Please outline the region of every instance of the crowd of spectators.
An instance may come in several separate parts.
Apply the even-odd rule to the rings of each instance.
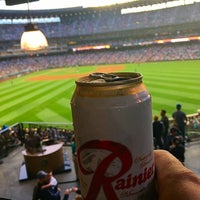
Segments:
[[[57,125],[53,126],[40,126],[36,123],[35,127],[23,128],[23,124],[16,124],[14,125],[9,127],[5,125],[2,126],[0,130],[0,159],[3,157],[7,156],[10,151],[15,147],[24,145],[26,143],[26,139],[32,134],[38,136],[42,142],[43,145],[47,145],[54,144],[61,142],[65,145],[70,145],[72,136],[73,134],[73,130],[66,128],[62,128]]]
[[[27,128],[23,129],[23,134],[25,141],[27,136],[33,133],[39,136],[41,140],[42,141],[46,144],[50,144],[48,143],[54,144],[58,142],[62,142],[66,145],[67,145],[71,142],[72,134],[73,136],[73,131],[68,129],[63,128],[53,127],[49,126],[49,127],[29,128]]]
[[[199,13],[200,3],[195,4],[150,12],[146,12],[131,14],[127,14],[121,15],[121,8],[106,9],[102,9],[90,11],[84,11],[69,13],[68,12],[64,15],[60,15],[60,22],[44,23],[37,23],[38,27],[46,36],[51,48],[65,49],[69,47],[80,43],[78,42],[86,42],[91,45],[94,42],[101,39],[110,45],[120,46],[125,43],[128,36],[134,37],[130,42],[137,44],[144,40],[144,36],[148,40],[151,35],[151,40],[155,38],[162,39],[173,36],[177,37],[198,36],[199,31],[196,27],[195,23],[199,23],[197,19],[199,19],[200,15]],[[21,51],[19,46],[19,42],[22,34],[24,31],[24,24],[14,24],[0,24],[0,55],[17,53]],[[115,38],[115,41],[107,40]],[[122,38],[118,41],[116,38]]]
[[[49,68],[62,67],[72,66],[93,65],[105,64],[124,63],[134,63],[151,62],[158,61],[181,60],[200,59],[200,47],[198,43],[186,43],[184,44],[176,44],[160,45],[156,45],[136,47],[131,49],[113,50],[102,50],[97,52],[95,51],[80,52],[70,53],[65,53],[57,55],[31,56],[29,57],[8,59],[6,60],[0,61],[0,80],[12,76],[18,76],[18,75],[31,72]]]
[[[131,46],[135,49],[113,51],[95,52],[69,54],[53,56],[48,56],[48,51],[46,51],[47,56],[38,56],[26,58],[22,58],[0,61],[0,79],[9,76],[18,75],[19,73],[26,73],[47,68],[63,66],[73,66],[89,64],[100,64],[109,63],[138,62],[142,62],[166,60],[187,59],[197,59],[200,57],[198,43],[194,44],[180,45],[161,45],[146,47],[148,46],[138,47],[145,41],[147,43],[156,39],[161,39],[159,34],[162,34],[162,39],[172,37],[170,36],[179,37],[198,36],[199,32],[190,27],[185,26],[184,30],[179,30],[178,25],[197,23],[200,16],[199,12],[200,3],[155,11],[121,15],[121,8],[90,10],[71,13],[67,11],[65,15],[59,15],[61,22],[47,23],[39,23],[38,28],[43,31],[49,41],[49,51],[54,47],[67,50],[67,48],[71,49],[80,46],[80,44],[97,45],[105,44],[110,45],[112,49],[119,49],[124,46]],[[22,53],[19,46],[19,41],[24,30],[24,24],[0,24],[0,53],[1,57],[8,55],[12,56],[17,54]],[[149,28],[154,30],[150,38],[147,33]],[[172,27],[176,28],[171,32],[165,27]],[[155,32],[159,29],[163,27],[162,31]],[[126,35],[128,31],[130,36]]]
[[[5,125],[4,124],[0,130],[0,160],[3,157],[7,156],[10,150],[17,146],[21,145],[21,138],[19,134],[19,130],[17,126],[14,126],[10,128],[7,126]]]
[[[162,109],[160,112],[161,119],[160,117],[160,120],[158,115],[154,115],[152,124],[153,128],[154,148],[157,149],[163,149],[168,151],[184,164],[185,158],[185,150],[186,152],[185,145],[186,143],[191,141],[194,137],[193,133],[197,131],[197,135],[200,135],[198,134],[200,127],[200,110],[197,110],[197,113],[192,114],[188,115],[182,110],[182,106],[181,104],[177,104],[176,106],[176,110],[173,111],[170,118],[166,115],[166,110]],[[195,136],[198,137],[199,139],[199,136]]]
[[[37,26],[41,29],[48,38],[52,38],[77,36],[90,35],[104,33],[119,31],[123,31],[140,29],[173,25],[185,23],[191,23],[196,22],[198,18],[199,20],[200,14],[199,12],[200,6],[199,2],[195,4],[178,7],[150,12],[146,12],[131,14],[121,15],[121,9],[105,10],[101,9],[90,12],[81,11],[76,13],[60,16],[62,22],[52,23],[42,23]],[[0,25],[0,41],[9,40],[19,40],[24,29],[24,24],[6,25]]]

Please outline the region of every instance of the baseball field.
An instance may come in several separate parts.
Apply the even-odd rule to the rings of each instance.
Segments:
[[[89,66],[71,67],[55,68],[36,72],[10,80],[5,81],[0,83],[0,126],[5,125],[3,124],[10,125],[19,122],[52,122],[71,123],[72,121],[70,102],[75,86],[75,79],[93,72],[101,72],[110,73],[119,71],[134,72],[140,72],[143,76],[143,80],[152,97],[152,114],[155,115],[155,114],[159,115],[161,109],[165,109],[169,118],[174,110],[177,103],[182,104],[182,110],[189,114],[196,113],[198,108],[200,110],[200,60],[196,61],[186,61],[166,62],[144,63],[123,64],[113,65]]]

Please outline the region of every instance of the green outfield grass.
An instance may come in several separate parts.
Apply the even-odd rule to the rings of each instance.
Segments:
[[[72,122],[70,102],[75,86],[75,81],[80,73],[84,75],[96,71],[99,66],[83,66],[81,67],[72,67],[46,70],[37,72],[0,83],[0,126],[4,124],[10,125],[19,122],[57,122],[70,123]],[[148,63],[124,64],[125,68],[121,71],[134,72],[139,72],[143,74],[143,81],[152,95],[152,114],[159,114],[161,109],[166,109],[169,117],[171,117],[171,113],[175,110],[175,106],[177,103],[181,103],[183,107],[182,109],[188,114],[196,113],[198,108],[200,110],[200,61],[181,61],[179,62],[166,62]],[[67,78],[67,75],[72,75],[72,78]],[[38,81],[37,78],[42,78],[43,80]],[[47,79],[52,76],[52,81]],[[113,69],[116,65],[112,65]],[[57,78],[61,75],[61,79]]]

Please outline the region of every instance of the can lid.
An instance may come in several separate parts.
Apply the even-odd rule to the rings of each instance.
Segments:
[[[97,72],[89,74],[89,76],[85,76],[81,78],[76,81],[77,84],[85,85],[92,84],[97,86],[103,85],[101,86],[110,85],[116,85],[130,83],[137,83],[142,81],[142,75],[139,73],[122,72],[112,73],[106,73]]]

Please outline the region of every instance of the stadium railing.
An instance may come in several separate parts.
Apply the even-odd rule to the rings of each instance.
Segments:
[[[59,142],[63,142],[64,145],[69,145],[71,144],[71,140],[73,133],[73,124],[71,123],[49,122],[23,122],[19,123],[16,123],[10,126],[6,126],[0,130],[0,159],[6,156],[13,150],[18,146],[22,146],[24,145],[26,136],[32,132],[39,135],[41,138],[41,140],[46,141],[50,140],[54,142],[55,143]],[[186,115],[188,119],[186,127],[186,133],[187,135],[191,140],[200,138],[200,113],[193,113],[193,114]],[[174,126],[173,125],[173,119],[169,118],[170,123],[170,127]]]

